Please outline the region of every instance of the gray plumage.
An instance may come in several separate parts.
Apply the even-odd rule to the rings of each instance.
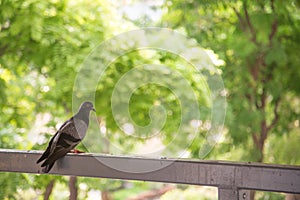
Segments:
[[[42,155],[37,161],[38,163],[44,160],[41,166],[44,173],[48,173],[54,165],[55,161],[64,156],[71,150],[75,148],[82,140],[85,136],[88,128],[89,122],[89,114],[91,110],[95,111],[92,103],[87,101],[82,103],[77,113],[63,124],[56,133],[51,139],[46,150]]]

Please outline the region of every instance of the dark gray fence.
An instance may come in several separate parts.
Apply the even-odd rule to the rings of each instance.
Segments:
[[[252,163],[242,163],[232,162],[180,159],[156,159],[132,157],[125,157],[105,155],[77,154],[69,154],[56,163],[51,172],[53,174],[62,175],[109,178],[115,179],[138,180],[160,182],[185,184],[202,185],[218,187],[219,200],[226,200],[249,199],[249,190],[256,190],[280,192],[291,193],[300,193],[300,166],[275,165]],[[35,162],[42,152],[38,151],[27,151],[0,149],[0,171],[7,172],[36,173],[40,173],[41,169]]]

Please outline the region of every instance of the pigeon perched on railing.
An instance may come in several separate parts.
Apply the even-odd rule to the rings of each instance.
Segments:
[[[51,139],[46,150],[42,155],[37,161],[37,163],[42,162],[40,161],[46,160],[42,163],[41,167],[43,167],[42,171],[45,173],[48,173],[54,165],[55,161],[64,156],[69,152],[75,148],[75,146],[79,144],[85,136],[88,128],[89,122],[89,115],[91,110],[95,111],[92,103],[87,101],[82,103],[77,113],[63,124],[56,133]]]

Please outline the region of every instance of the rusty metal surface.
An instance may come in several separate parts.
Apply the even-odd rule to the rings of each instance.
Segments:
[[[133,157],[102,155],[97,154],[93,155],[89,154],[70,154],[57,161],[50,174],[65,175],[71,175],[91,177],[97,177],[117,179],[140,180],[147,181],[203,185],[219,187],[219,193],[230,194],[229,190],[235,191],[245,189],[293,193],[300,193],[300,166],[273,165],[252,163],[241,163],[217,161],[202,161],[183,159],[156,159]],[[41,170],[40,166],[35,163],[42,151],[27,151],[0,149],[0,171],[11,172],[33,173],[38,174]]]

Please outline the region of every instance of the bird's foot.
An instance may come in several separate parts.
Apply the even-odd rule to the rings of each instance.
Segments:
[[[70,150],[70,153],[74,153],[77,154],[82,153],[86,153],[84,151],[76,150],[78,149],[76,149]]]

